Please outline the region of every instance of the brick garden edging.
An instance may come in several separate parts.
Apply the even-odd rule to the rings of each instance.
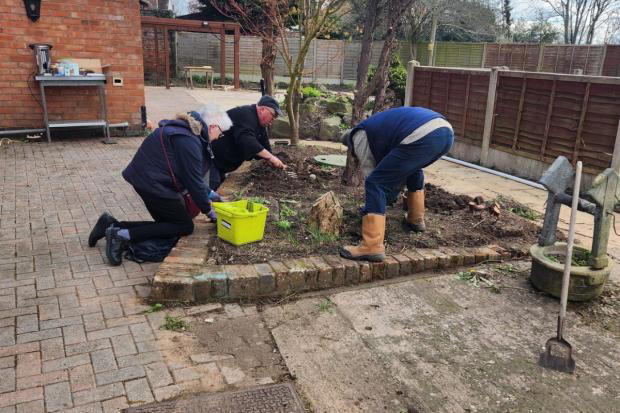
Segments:
[[[207,265],[209,238],[217,237],[215,226],[198,217],[194,234],[182,238],[156,272],[150,299],[159,301],[203,302],[217,300],[229,300],[284,296],[296,293],[371,282],[399,277],[436,269],[456,268],[491,260],[496,261],[513,258],[512,254],[498,246],[478,248],[436,249],[418,249],[387,257],[385,261],[380,263],[362,262],[347,260],[335,255],[292,259],[257,264],[235,265]],[[528,251],[521,251],[516,254],[521,256]]]
[[[336,255],[291,259],[258,264],[236,265],[208,265],[209,240],[217,237],[215,224],[208,222],[206,217],[201,214],[194,220],[195,228],[193,234],[181,238],[154,276],[150,299],[156,301],[204,302],[218,300],[229,300],[284,296],[296,293],[358,284],[410,275],[436,269],[456,268],[492,260],[511,259],[514,255],[498,246],[490,246],[481,248],[433,249],[418,249],[387,257],[383,263],[358,262],[344,259]],[[229,176],[218,191],[223,196],[231,196],[245,168],[243,167]],[[530,253],[527,249],[516,252],[515,257],[525,256]]]

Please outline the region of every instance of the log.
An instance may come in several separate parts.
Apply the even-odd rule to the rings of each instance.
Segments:
[[[328,234],[338,236],[340,231],[340,226],[343,214],[343,209],[339,201],[333,191],[329,191],[318,198],[313,204],[310,210],[309,219],[309,225],[317,228],[324,234]]]

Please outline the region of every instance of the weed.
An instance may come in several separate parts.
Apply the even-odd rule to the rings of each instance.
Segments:
[[[577,250],[573,252],[571,264],[573,266],[589,266],[589,261],[592,253],[588,250],[585,251]],[[563,264],[565,260],[564,259],[565,256],[562,254],[545,254],[545,257],[551,261],[556,263]]]
[[[163,326],[164,329],[172,331],[183,331],[187,330],[189,326],[188,323],[181,319],[177,317],[174,317],[167,315],[165,317],[165,323]]]
[[[233,199],[238,200],[244,197],[245,193],[249,190],[247,189],[249,188],[245,187],[233,192]]]
[[[269,205],[270,203],[268,200],[262,197],[258,196],[247,197],[248,204],[251,203],[257,203],[263,205]]]
[[[292,209],[286,204],[282,202],[280,204],[280,217],[291,217],[297,215],[297,212]]]
[[[500,195],[492,201],[499,204],[502,208],[523,218],[534,221],[539,219],[543,217],[541,214],[527,206],[519,204],[512,200],[507,198]]]
[[[331,243],[337,240],[337,236],[330,234],[326,234],[320,231],[320,229],[316,227],[312,226],[308,228],[308,232],[310,233],[311,238],[314,243],[320,244],[327,243]]]
[[[325,299],[323,300],[317,304],[318,310],[320,312],[330,312],[331,308],[333,307],[333,303],[328,299]]]
[[[516,273],[520,271],[513,265],[511,264],[507,264],[505,265],[500,265],[495,267],[497,270],[508,273]]]
[[[296,238],[294,233],[292,232],[294,231],[288,231],[287,237],[290,244],[296,247],[298,247],[300,244],[299,240]]]
[[[163,304],[159,303],[154,303],[156,304],[151,304],[149,308],[146,312],[149,313],[157,312],[162,310],[164,308]]]
[[[495,282],[489,279],[487,274],[477,271],[473,271],[468,271],[457,272],[457,279],[467,282],[470,285],[477,288],[481,287],[488,288],[491,292],[496,293],[501,293],[500,289]]]
[[[289,221],[285,219],[281,219],[281,220],[275,222],[275,225],[279,228],[283,230],[288,230],[290,229],[292,225]]]

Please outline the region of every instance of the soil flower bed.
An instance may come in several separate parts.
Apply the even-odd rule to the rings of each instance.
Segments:
[[[264,162],[254,162],[249,170],[240,179],[232,200],[247,199],[267,205],[269,211],[263,241],[236,247],[214,237],[210,244],[209,264],[245,264],[266,262],[270,260],[337,254],[337,247],[346,244],[356,244],[360,241],[361,219],[360,211],[364,203],[364,187],[348,187],[341,183],[342,168],[319,165],[313,157],[320,154],[343,153],[332,149],[308,146],[276,148],[274,153],[288,165],[287,171],[275,170]],[[423,233],[405,233],[401,227],[401,222],[404,212],[400,201],[387,209],[386,254],[397,254],[407,249],[473,247],[495,244],[509,251],[516,252],[536,242],[541,227],[529,219],[534,215],[526,208],[508,199],[482,200],[463,195],[453,195],[436,186],[426,184],[426,217],[427,231]],[[324,193],[331,190],[336,194],[344,210],[339,237],[323,234],[308,225],[308,215],[313,202]],[[498,215],[492,213],[493,206],[500,210]],[[477,207],[471,208],[476,201]]]

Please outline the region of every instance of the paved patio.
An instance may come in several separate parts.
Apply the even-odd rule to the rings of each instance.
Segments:
[[[217,321],[257,313],[254,305],[243,309],[237,305],[194,309],[189,313],[182,309],[149,314],[143,300],[150,292],[149,283],[158,264],[136,264],[126,260],[121,267],[110,267],[105,262],[104,242],[100,241],[95,249],[87,246],[88,232],[101,212],[106,209],[122,219],[137,220],[150,218],[138,196],[122,178],[121,173],[143,138],[120,138],[118,145],[103,145],[98,139],[58,140],[50,145],[43,143],[14,144],[0,147],[0,349],[0,413],[65,411],[114,412],[129,405],[170,398],[185,392],[221,390],[233,385],[240,388],[272,382],[270,378],[238,372],[234,356],[210,353],[195,337],[160,329],[166,313],[192,320],[190,316],[203,317],[208,313]]]

